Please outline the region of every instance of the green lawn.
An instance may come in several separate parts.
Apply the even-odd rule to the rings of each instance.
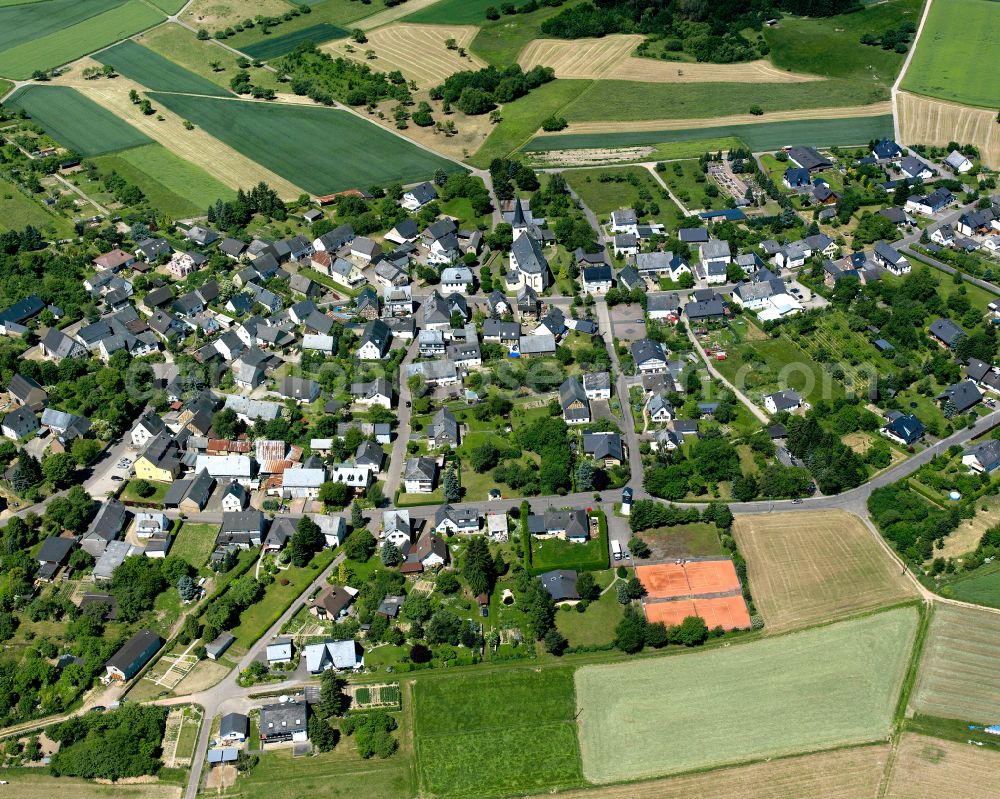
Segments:
[[[525,96],[503,106],[502,111],[503,120],[495,127],[486,140],[470,161],[474,166],[487,167],[493,158],[506,156],[522,148],[533,138],[545,119],[555,114],[560,114],[592,82],[577,80],[556,80],[542,85]]]
[[[472,673],[414,683],[416,760],[421,794],[436,797],[479,799],[517,794],[545,792],[583,785],[577,744],[572,673],[570,669],[548,669],[538,672],[525,669],[483,674]]]
[[[331,24],[325,22],[296,30],[289,33],[276,35],[272,34],[260,41],[252,44],[244,45],[241,49],[251,57],[262,60],[268,60],[282,56],[292,51],[303,42],[308,41],[314,44],[320,44],[335,39],[345,38],[349,35],[349,31]]]
[[[81,56],[155,25],[165,19],[162,12],[141,0],[91,0],[85,3],[74,0],[50,0],[44,3],[0,9],[0,74],[19,79],[26,79],[36,70],[46,70],[74,60]]]
[[[212,40],[202,41],[197,39],[195,33],[177,24],[169,23],[158,27],[142,35],[139,42],[144,46],[228,90],[231,79],[239,69],[237,63],[239,56]],[[250,68],[252,84],[280,90],[282,84],[278,83],[276,74],[268,70]],[[212,62],[218,62],[218,72],[211,67]]]
[[[430,493],[415,493],[411,494],[403,492],[400,493],[395,504],[399,507],[408,507],[443,504],[444,500],[443,489],[439,487]]]
[[[452,172],[461,169],[455,163],[434,155],[391,133],[346,111],[319,107],[279,105],[172,94],[150,93],[153,99],[245,155],[310,192],[319,194],[395,181],[408,183],[432,177],[437,168]],[[336,142],[336,146],[318,146],[322,142]]]
[[[885,88],[891,86],[906,56],[893,51],[860,44],[860,37],[867,32],[878,36],[884,30],[897,28],[904,22],[919,23],[923,0],[891,0],[884,3],[874,3],[861,12],[827,17],[784,17],[776,27],[764,29],[764,36],[771,49],[770,59],[777,66],[784,69],[836,78],[849,78],[867,86],[876,85]]]
[[[591,210],[602,219],[608,217],[612,211],[622,208],[634,207],[640,199],[640,190],[645,189],[660,208],[659,213],[650,215],[650,220],[662,222],[670,228],[675,227],[682,218],[679,210],[673,201],[660,195],[661,187],[646,168],[640,167],[607,167],[609,168],[566,170],[562,173],[571,187]],[[599,180],[602,175],[624,176],[626,180],[619,182]],[[638,180],[638,186],[628,181],[632,178]]]
[[[700,653],[581,668],[575,673],[584,775],[593,782],[630,780],[866,741],[882,740],[888,734],[919,619],[916,609],[909,607],[806,631]]]
[[[1000,10],[992,0],[949,0],[949,3],[933,3],[916,51],[903,81],[902,88],[913,92],[956,102],[996,109],[1000,104],[1000,86],[995,78],[984,78],[983,69],[984,64],[996,64],[1000,58]]]
[[[615,590],[610,590],[598,600],[590,603],[585,612],[579,613],[574,607],[567,611],[560,609],[556,614],[556,626],[568,641],[570,646],[599,646],[613,642],[615,635],[615,628],[624,613],[624,607],[618,602]]]
[[[531,571],[536,574],[556,569],[568,569],[597,571],[608,567],[608,543],[605,536],[599,536],[584,543],[575,543],[556,538],[543,538],[532,537],[532,558]]]
[[[175,539],[169,554],[180,557],[196,569],[200,569],[205,566],[215,546],[215,542],[219,527],[215,524],[204,524],[184,522],[175,534]]]
[[[232,787],[223,791],[221,795],[252,799],[302,799],[306,797],[323,797],[327,799],[408,799],[413,796],[410,769],[404,752],[397,753],[387,760],[375,758],[364,760],[358,754],[352,737],[343,736],[334,751],[311,757],[294,758],[290,749],[271,751],[262,756],[259,763],[248,776],[240,776]]]
[[[252,645],[277,619],[333,559],[334,555],[333,550],[324,549],[315,556],[310,566],[299,568],[293,567],[281,572],[273,583],[268,586],[262,599],[241,613],[239,625],[231,631],[236,639],[236,644],[245,649]],[[282,585],[282,580],[288,580],[287,584]]]
[[[439,205],[442,213],[458,219],[457,225],[461,229],[474,228],[481,224],[489,223],[492,214],[478,216],[474,213],[470,199],[463,197],[458,197],[446,202],[440,202]]]
[[[534,137],[524,148],[527,152],[563,149],[629,147],[646,145],[658,146],[657,157],[664,158],[669,156],[659,152],[659,148],[672,143],[699,142],[698,149],[703,152],[704,139],[725,138],[737,138],[755,152],[778,149],[792,142],[815,146],[852,145],[865,143],[874,138],[891,137],[893,128],[892,115],[822,120],[804,120],[655,131],[628,131],[586,134],[559,134]]]
[[[667,168],[659,174],[661,178],[670,188],[682,203],[689,207],[713,209],[725,208],[728,195],[721,190],[714,178],[703,172],[697,159],[667,164]],[[706,190],[708,186],[714,186],[718,193],[715,197],[707,197]]]
[[[142,497],[137,494],[135,490],[135,486],[136,480],[130,480],[125,486],[120,496],[123,502],[138,502],[154,504],[161,504],[172,484],[154,481],[146,481],[156,489],[153,494],[147,497]]]
[[[114,171],[130,182],[138,186],[156,209],[175,219],[204,214],[207,207],[218,199],[228,200],[235,198],[235,192],[199,167],[182,159],[159,144],[152,144],[97,158],[95,162],[103,173]]]
[[[13,184],[0,177],[0,229],[21,229],[28,225],[34,226],[46,235],[65,236],[70,235],[72,229],[69,221],[48,211],[45,207],[26,196]]]
[[[17,90],[4,105],[17,110],[24,110],[56,141],[84,156],[99,155],[151,143],[150,138],[72,88],[60,86],[48,86],[30,85]]]
[[[118,73],[153,90],[187,93],[226,97],[233,94],[206,78],[186,69],[156,52],[130,39],[110,48],[102,51],[94,56],[100,63],[113,66]]]

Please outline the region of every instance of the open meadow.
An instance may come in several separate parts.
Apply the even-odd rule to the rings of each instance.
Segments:
[[[368,65],[373,69],[384,72],[400,71],[407,80],[415,81],[420,89],[429,89],[442,83],[447,77],[459,71],[482,69],[486,64],[472,55],[460,56],[457,49],[448,49],[446,42],[451,39],[457,48],[468,48],[479,29],[472,26],[442,25],[418,25],[398,23],[379,28],[368,34],[368,41],[363,47],[353,46],[350,54],[345,48],[346,42],[329,43],[321,48],[335,57],[345,57]],[[373,62],[365,54],[372,50],[376,56]]]
[[[904,732],[895,752],[887,787],[883,795],[887,799],[937,799],[948,796],[960,796],[964,799],[993,799],[1000,794],[1000,753],[994,749],[972,746],[966,743],[943,740]]]
[[[406,184],[432,178],[436,170],[457,171],[460,167],[346,111],[312,106],[286,105],[159,93],[151,93],[151,99],[198,126],[242,154],[308,191],[320,195],[351,188],[396,181]]]
[[[93,156],[151,143],[151,139],[113,113],[72,88],[63,86],[44,86],[33,85],[23,87],[14,93],[6,102],[6,106],[24,111],[56,141],[83,156]]]
[[[842,511],[826,511],[737,515],[733,530],[740,551],[747,561],[747,573],[752,595],[769,631],[781,631],[829,621],[854,613],[901,602],[916,596],[915,588],[859,518]]]
[[[888,731],[917,626],[917,610],[906,608],[789,635],[703,652],[626,663],[582,667],[575,673],[584,775],[593,782],[608,782],[667,774],[883,738]]]
[[[51,69],[161,22],[165,15],[154,6],[138,0],[89,0],[83,3],[76,0],[46,0],[46,2],[0,8],[0,75],[20,79],[28,78],[34,71]]]
[[[43,236],[68,236],[71,231],[71,224],[66,218],[53,214],[38,202],[23,194],[20,188],[0,177],[0,230],[14,229],[19,230],[30,224],[42,232]]]
[[[421,793],[426,796],[476,799],[581,786],[582,778],[576,735],[573,676],[569,669],[518,670],[419,680],[414,684],[416,759]]]
[[[874,745],[849,748],[803,756],[773,759],[748,765],[662,779],[560,793],[558,799],[691,799],[695,797],[710,797],[714,799],[801,799],[805,797],[821,797],[825,799],[875,799],[889,753],[889,746]],[[544,799],[539,795],[531,799]]]
[[[52,777],[42,768],[4,770],[3,779],[11,783],[3,788],[10,797],[18,799],[177,799],[181,794],[181,787],[151,782],[136,784],[99,784],[86,780],[64,777]]]
[[[978,609],[936,604],[910,704],[911,710],[922,714],[995,725],[1000,719],[1000,673],[997,668],[1000,651],[1000,614]]]
[[[640,199],[640,192],[646,191],[659,207],[658,213],[648,215],[649,220],[663,222],[669,229],[678,225],[684,217],[672,200],[660,196],[660,186],[645,167],[610,167],[606,169],[584,169],[563,171],[563,176],[582,202],[600,218],[607,218],[613,210],[634,207]]]
[[[156,52],[132,40],[128,40],[95,54],[94,59],[102,64],[111,65],[120,74],[143,85],[152,90],[230,97],[232,93],[204,77],[188,70]]]
[[[1000,59],[1000,10],[992,0],[949,0],[945,3],[936,2],[932,4],[916,50],[902,82],[902,88],[915,93],[989,109],[994,113],[1000,105],[1000,85],[991,71],[987,77],[983,72],[986,65],[996,65]]]

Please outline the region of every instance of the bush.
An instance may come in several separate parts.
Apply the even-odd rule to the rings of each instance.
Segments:
[[[142,498],[148,498],[154,495],[157,489],[148,481],[144,479],[138,479],[132,483],[132,488],[137,495]]]

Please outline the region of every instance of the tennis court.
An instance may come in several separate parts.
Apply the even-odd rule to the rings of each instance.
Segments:
[[[665,599],[724,593],[742,590],[731,559],[717,559],[715,560],[697,560],[637,566],[635,572],[650,598]]]
[[[748,629],[751,625],[750,617],[742,595],[655,602],[645,604],[644,609],[647,620],[651,623],[661,622],[668,626],[679,625],[687,616],[700,616],[710,629],[720,626],[725,630]]]

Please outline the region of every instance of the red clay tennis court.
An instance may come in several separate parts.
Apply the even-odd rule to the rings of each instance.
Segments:
[[[734,591],[740,590],[740,583],[731,560],[710,560],[706,561],[688,561],[681,564],[671,563],[637,566],[635,573],[651,598],[665,598],[686,597]]]
[[[668,626],[679,625],[687,616],[700,616],[710,629],[720,626],[726,630],[747,629],[751,626],[750,617],[742,594],[737,596],[670,601],[647,603],[644,609],[647,620],[652,623],[661,622]]]

